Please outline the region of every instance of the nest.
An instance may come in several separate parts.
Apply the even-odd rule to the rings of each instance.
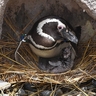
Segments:
[[[3,39],[0,42],[0,79],[6,81],[7,81],[13,84],[19,82],[19,83],[24,82],[31,82],[37,84],[53,84],[57,85],[58,84],[61,86],[72,86],[77,89],[84,93],[87,96],[87,94],[80,89],[78,85],[91,79],[95,79],[96,77],[96,52],[95,47],[96,49],[96,43],[94,42],[93,41],[93,37],[89,39],[89,41],[85,43],[79,43],[78,49],[81,54],[80,58],[76,59],[76,63],[73,69],[63,73],[54,74],[50,73],[47,73],[41,70],[37,67],[38,57],[34,54],[26,43],[22,43],[22,47],[21,45],[18,51],[18,61],[15,61],[14,56],[14,54],[19,43],[10,35],[12,34],[6,33],[8,34],[2,36],[5,38],[7,39]],[[8,25],[13,31],[16,35],[16,31],[13,26],[11,20],[9,22],[8,18],[6,19],[5,17],[5,20]],[[19,34],[19,37],[22,33],[22,31],[21,30],[21,34]],[[23,30],[23,32],[26,28],[26,26]],[[29,22],[28,24],[30,24]]]

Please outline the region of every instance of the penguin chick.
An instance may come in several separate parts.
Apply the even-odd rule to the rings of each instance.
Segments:
[[[74,62],[74,60],[76,55],[72,48],[72,46],[68,47],[67,47],[63,49],[61,54],[59,56],[51,58],[40,58],[39,61],[39,68],[45,71],[53,73],[58,73],[67,71],[71,69],[72,69]]]

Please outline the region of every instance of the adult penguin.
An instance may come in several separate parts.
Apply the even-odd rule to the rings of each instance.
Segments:
[[[39,56],[39,62],[38,64],[39,68],[48,72],[56,73],[60,72],[64,72],[72,68],[74,61],[74,60],[76,56],[76,50],[75,52],[73,45],[72,47],[72,43],[76,45],[78,42],[78,38],[76,36],[75,32],[76,32],[70,24],[65,20],[59,17],[55,16],[48,16],[40,19],[35,23],[30,31],[27,36],[27,40],[29,43],[29,45],[33,52],[38,56]]]

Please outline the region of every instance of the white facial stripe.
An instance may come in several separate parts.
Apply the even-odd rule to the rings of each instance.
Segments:
[[[29,34],[27,37],[32,43],[32,44],[38,48],[43,49],[50,49],[54,47],[57,43],[53,44],[55,45],[51,47],[45,47],[41,45],[35,43],[35,42]]]
[[[47,34],[43,32],[42,28],[44,25],[44,24],[52,22],[58,22],[58,26],[64,26],[66,28],[65,24],[64,24],[60,21],[57,19],[46,19],[44,20],[38,24],[37,31],[38,34],[49,39],[53,41],[55,41],[54,38]]]
[[[49,35],[45,33],[42,32],[44,31],[40,28],[41,29],[37,29],[37,32],[39,35],[49,39],[55,42],[55,39]]]

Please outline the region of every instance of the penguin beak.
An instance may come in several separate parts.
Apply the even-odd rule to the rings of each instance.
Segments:
[[[67,32],[64,30],[62,30],[62,32],[63,38],[67,39],[67,40],[72,42],[76,44],[78,43],[78,39],[77,38],[73,33],[69,31]]]

